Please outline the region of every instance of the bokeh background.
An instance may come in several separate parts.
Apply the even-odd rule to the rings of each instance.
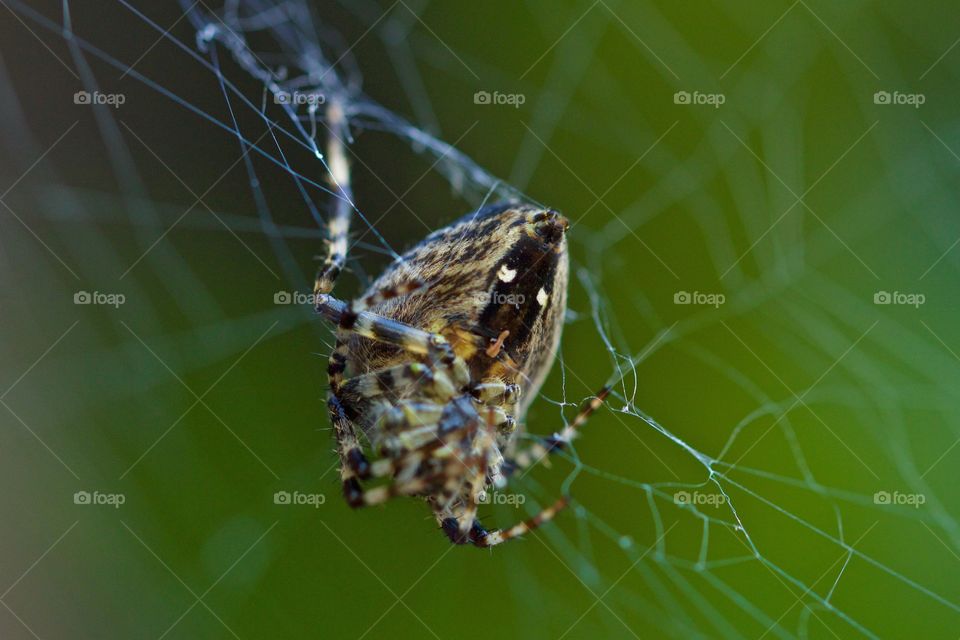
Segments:
[[[234,99],[229,109],[216,75],[195,59],[194,29],[178,3],[3,1],[0,10],[0,332],[0,505],[0,636],[7,638],[338,638],[957,637],[960,624],[960,503],[958,499],[960,326],[957,322],[960,32],[956,5],[946,2],[707,2],[545,1],[462,3],[417,0],[310,2],[324,42],[373,99],[459,149],[505,181],[570,216],[574,274],[561,358],[526,421],[531,433],[551,434],[602,384],[613,381],[615,394],[569,453],[510,488],[526,502],[484,507],[487,525],[507,525],[567,490],[576,504],[543,530],[491,552],[449,546],[423,505],[411,499],[356,513],[341,501],[323,398],[330,333],[305,305],[275,303],[276,293],[308,292],[329,200],[309,184],[313,213],[285,168],[245,149],[229,128],[235,115],[247,140],[278,157],[277,145],[258,113]],[[338,290],[352,296],[399,251],[472,208],[423,155],[389,133],[356,130],[356,199],[368,222],[355,221],[353,261]],[[305,149],[283,140],[284,158],[299,174],[323,185],[324,166]],[[223,73],[257,105],[263,90],[220,51]],[[124,96],[117,107],[74,104],[77,90]],[[310,505],[276,504],[276,492],[309,496]]]

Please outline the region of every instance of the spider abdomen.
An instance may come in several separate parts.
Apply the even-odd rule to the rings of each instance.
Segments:
[[[524,399],[519,408],[519,419],[537,392],[555,358],[565,313],[568,266],[565,219],[553,212],[523,205],[498,205],[470,215],[434,233],[399,258],[370,287],[368,294],[418,280],[426,286],[410,296],[386,300],[369,311],[443,336],[467,364],[474,381],[497,379],[520,386]],[[353,336],[347,360],[358,374],[410,359],[400,348]]]

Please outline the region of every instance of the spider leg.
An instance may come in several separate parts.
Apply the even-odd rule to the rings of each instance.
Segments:
[[[435,484],[438,479],[443,479],[447,477],[443,472],[425,476],[415,476],[404,482],[395,482],[366,489],[362,489],[357,504],[350,504],[354,507],[367,506],[373,506],[385,503],[392,498],[400,496],[412,496],[426,493]]]
[[[403,400],[393,404],[385,403],[386,407],[377,420],[376,426],[373,431],[377,435],[371,445],[383,455],[389,457],[397,457],[407,452],[421,447],[434,440],[440,432],[439,424],[444,410],[443,405],[434,403],[411,400]]]
[[[349,506],[358,507],[379,504],[399,495],[414,495],[426,493],[428,489],[438,488],[438,481],[444,480],[448,485],[462,477],[464,469],[472,469],[475,463],[474,458],[463,443],[475,428],[475,422],[456,422],[454,427],[447,424],[451,417],[451,405],[437,408],[441,420],[417,428],[424,442],[417,442],[417,448],[397,451],[393,456],[383,458],[367,465],[364,479],[392,477],[392,482],[386,485],[365,489],[361,486],[356,473],[350,475],[344,485],[344,492]],[[431,470],[430,460],[438,461]]]
[[[470,469],[476,461],[472,458],[464,460],[453,451],[454,447],[449,443],[436,437],[435,442],[411,452],[399,459],[386,458],[375,462],[371,467],[371,477],[382,477],[393,476],[393,482],[368,489],[360,487],[354,501],[349,504],[353,507],[380,505],[393,497],[451,492],[460,481],[464,468]],[[428,473],[422,471],[422,465],[432,458],[445,459],[444,463],[440,469]]]
[[[472,425],[466,425],[456,430],[441,434],[437,433],[437,425],[432,425],[423,429],[431,429],[430,439],[417,448],[393,457],[383,458],[372,463],[369,477],[374,478],[394,476],[403,481],[405,473],[430,459],[443,460],[452,458],[462,466],[469,466],[469,462],[464,459],[468,455],[461,443],[462,439],[472,430]]]
[[[350,305],[325,294],[317,295],[316,311],[338,325],[336,346],[328,362],[328,379],[330,391],[333,396],[340,397],[349,354],[349,344],[346,334],[351,333],[396,346],[415,354],[425,355],[429,360],[430,375],[436,386],[438,400],[451,397],[458,389],[465,388],[469,383],[469,370],[464,360],[455,354],[450,344],[443,337],[367,311],[354,312]],[[354,383],[370,389],[370,379]],[[345,317],[350,318],[350,322],[342,322]]]
[[[331,185],[339,192],[328,222],[328,251],[324,262],[316,275],[314,293],[327,294],[333,290],[334,284],[345,264],[348,245],[348,236],[353,198],[349,163],[346,156],[344,143],[339,136],[347,133],[348,125],[343,106],[338,100],[334,99],[329,104],[326,115],[330,132],[327,145],[327,154]]]
[[[351,330],[338,326],[338,340],[328,362],[329,401],[331,418],[338,443],[338,450],[341,460],[341,477],[347,502],[353,505],[358,499],[361,489],[355,476],[366,477],[370,465],[364,455],[349,415],[340,399],[349,348],[344,333]],[[467,367],[460,358],[456,357],[443,339],[394,321],[387,321],[392,325],[396,325],[398,335],[404,335],[408,330],[428,336],[428,351],[449,370],[450,375],[427,368],[423,373],[429,372],[429,379],[434,386],[438,400],[448,399],[455,391],[455,384],[465,385],[469,378]],[[360,303],[364,304],[386,297],[386,292],[377,292]],[[355,383],[360,388],[370,388],[370,377]],[[363,316],[374,316],[365,311],[357,314],[355,326],[359,325]],[[346,305],[334,300],[339,306],[341,315]],[[418,369],[414,366],[407,374],[417,373]],[[327,296],[318,296],[318,300],[322,298],[333,300]],[[395,290],[396,295],[401,295]]]
[[[564,447],[572,441],[578,434],[580,429],[603,403],[610,392],[610,387],[605,387],[598,392],[596,396],[587,401],[573,420],[560,432],[546,438],[541,441],[536,441],[525,448],[507,457],[504,472],[509,476],[518,469],[525,469],[534,465],[545,459],[551,454]]]
[[[356,312],[354,321],[347,327],[342,327],[341,318],[350,312],[348,304],[326,294],[317,295],[315,309],[318,313],[342,328],[367,338],[399,347],[411,353],[425,355],[436,361],[453,361],[456,357],[449,343],[440,335],[422,330],[404,323],[367,311]]]
[[[370,477],[370,465],[363,453],[353,422],[339,399],[339,389],[342,382],[349,351],[343,332],[357,326],[357,333],[378,339],[386,337],[405,348],[430,355],[432,360],[447,363],[453,371],[458,360],[443,339],[392,321],[385,323],[371,317],[365,310],[386,300],[412,292],[422,287],[422,283],[412,281],[409,285],[375,292],[356,303],[331,305],[338,315],[337,343],[328,365],[328,379],[331,391],[328,405],[337,443],[337,448],[341,463],[341,479],[346,500],[352,505],[365,502],[365,494],[357,478]],[[324,262],[315,279],[314,292],[318,294],[317,310],[321,310],[321,300],[333,300],[328,297],[346,261],[351,210],[354,206],[350,170],[344,143],[340,136],[348,134],[348,122],[341,103],[333,99],[326,112],[330,134],[328,138],[327,153],[331,184],[339,191],[328,222],[328,251]],[[465,374],[466,366],[461,362],[461,369]]]
[[[470,388],[469,392],[477,402],[486,407],[494,408],[495,423],[501,434],[508,435],[516,430],[517,423],[511,412],[515,410],[521,393],[520,386],[514,383],[506,383],[498,379],[490,379],[481,382]]]
[[[477,519],[472,519],[468,536],[461,536],[460,527],[456,518],[448,517],[441,520],[441,528],[454,544],[464,544],[468,542],[479,547],[492,547],[517,537],[537,528],[543,524],[550,521],[558,513],[566,507],[569,501],[568,497],[563,497],[530,518],[514,525],[507,529],[489,531],[484,528]]]
[[[479,459],[479,463],[476,467],[469,481],[471,489],[468,494],[465,508],[460,516],[458,534],[462,538],[467,536],[477,521],[476,515],[480,496],[485,490],[488,467],[490,462],[489,453],[496,448],[494,435],[498,426],[497,420],[499,419],[497,412],[503,413],[499,407],[489,406],[486,413],[485,429],[480,432],[473,446],[473,450]]]
[[[492,406],[516,405],[520,397],[521,390],[519,385],[512,383],[507,383],[499,379],[492,378],[480,382],[473,386],[470,390],[471,395],[479,402],[485,405]]]
[[[341,388],[345,394],[356,395],[366,399],[371,399],[383,396],[398,397],[411,388],[423,389],[430,397],[443,401],[455,395],[457,391],[449,375],[442,370],[438,370],[418,361],[397,365],[389,366],[352,377],[341,382]]]
[[[362,498],[363,490],[357,478],[369,477],[370,465],[363,453],[353,424],[348,418],[342,405],[336,397],[331,395],[327,402],[337,444],[337,450],[340,460],[340,468],[342,489],[345,499],[349,505],[356,506]]]
[[[470,476],[469,480],[461,480],[458,493],[449,494],[449,500],[433,500],[435,516],[442,529],[454,544],[465,544],[469,542],[479,546],[491,546],[528,530],[515,527],[507,532],[488,533],[477,520],[477,508],[480,497],[486,488],[488,471],[492,466],[496,468],[495,475],[499,475],[498,468],[503,459],[495,443],[497,407],[489,407],[486,414],[485,428],[479,433],[472,446],[473,459],[477,461],[476,465],[467,465]],[[457,498],[463,503],[462,507],[451,509],[451,504]],[[468,485],[469,490],[465,495],[462,491],[462,484]],[[552,514],[542,516],[541,521],[548,519]],[[501,540],[497,536],[508,536]]]

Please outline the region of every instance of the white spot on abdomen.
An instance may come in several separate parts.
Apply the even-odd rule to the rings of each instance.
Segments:
[[[513,281],[517,273],[515,269],[510,269],[506,264],[502,264],[498,272],[498,278],[502,281],[508,283]]]
[[[537,301],[541,306],[545,306],[548,301],[549,297],[545,290],[541,287],[537,294]]]

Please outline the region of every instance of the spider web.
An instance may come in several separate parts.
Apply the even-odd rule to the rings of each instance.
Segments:
[[[529,2],[547,49],[519,79],[477,55],[471,37],[455,46],[423,19],[428,3],[349,3],[319,10],[297,0],[231,2],[216,11],[188,0],[176,25],[160,23],[134,3],[121,0],[102,10],[138,27],[138,37],[176,62],[153,63],[112,53],[109,26],[88,35],[74,21],[75,2],[47,11],[11,0],[8,9],[89,92],[107,91],[95,66],[139,83],[126,91],[168,101],[213,148],[210,154],[243,169],[244,196],[219,194],[210,216],[176,217],[183,207],[162,202],[139,164],[153,156],[175,177],[201,171],[188,156],[167,163],[121,109],[95,108],[95,129],[118,188],[72,187],[48,171],[24,200],[44,226],[43,235],[9,209],[37,244],[33,253],[5,248],[9,264],[24,262],[67,289],[119,270],[129,297],[144,300],[136,326],[116,329],[122,340],[95,343],[113,373],[95,403],[72,395],[62,411],[96,415],[106,401],[139,397],[148,403],[167,374],[162,367],[127,378],[144,356],[137,344],[176,356],[171,368],[182,376],[246,354],[264,327],[329,343],[329,333],[303,308],[232,307],[194,264],[204,247],[197,241],[160,242],[176,226],[195,236],[230,241],[260,275],[241,290],[307,292],[330,201],[319,109],[276,96],[348,94],[357,196],[350,261],[355,291],[411,242],[470,208],[503,198],[539,200],[573,214],[573,274],[569,319],[558,364],[527,420],[533,437],[558,429],[602,383],[613,385],[609,403],[552,465],[523,475],[514,491],[527,497],[520,510],[501,504],[482,514],[486,523],[505,523],[537,510],[562,492],[575,496],[574,506],[509,553],[505,585],[516,626],[554,638],[599,632],[611,637],[872,637],[956,634],[960,593],[953,564],[960,549],[957,496],[948,457],[957,436],[956,355],[950,348],[948,308],[934,306],[957,267],[947,256],[956,230],[946,219],[956,170],[948,141],[957,128],[948,115],[875,111],[874,91],[920,83],[881,54],[899,43],[885,23],[895,14],[863,14],[877,40],[848,43],[834,30],[859,14],[830,15],[801,1],[761,16],[717,11],[724,23],[750,34],[744,57],[712,74],[666,12],[602,1],[557,12]],[[465,96],[496,86],[526,97],[521,124],[495,144],[504,181],[463,152],[471,126],[446,131],[447,112],[465,105],[427,88],[459,86]],[[614,46],[632,48],[658,98],[700,86],[734,99],[759,95],[757,114],[676,108],[663,122],[640,111],[618,68],[600,63]],[[795,88],[825,69],[843,73],[821,92],[853,96],[833,144],[810,150],[802,121],[829,110],[818,87]],[[43,157],[32,116],[21,108],[15,79],[4,72],[6,145],[18,157]],[[873,305],[874,292],[899,289],[929,292],[924,310]],[[882,228],[921,229],[906,258],[890,258]],[[623,161],[613,177],[570,159],[576,148]],[[390,108],[365,95],[389,74],[403,93]],[[378,37],[394,69],[374,68],[355,49]],[[675,295],[701,290],[725,300],[716,304],[673,304]],[[767,39],[809,44],[794,58],[766,45]],[[922,506],[884,504],[877,492],[922,498]],[[281,480],[258,447],[233,434],[266,471]],[[392,506],[371,516],[395,524],[411,515]],[[322,366],[306,366],[295,374],[318,388]],[[911,225],[901,219],[908,204],[925,209]],[[782,93],[758,87],[774,69]],[[87,224],[121,230],[112,235],[78,230]],[[312,460],[326,469],[333,460],[326,450]],[[43,445],[79,480],[55,446]],[[589,213],[580,215],[564,204],[567,195]],[[956,66],[924,72],[950,79]],[[333,27],[353,21],[352,40]],[[883,83],[866,60],[883,61]],[[177,64],[192,69],[186,79],[176,78]],[[334,530],[327,551],[342,551]],[[100,265],[77,273],[93,254]],[[184,185],[199,203],[207,194]]]

